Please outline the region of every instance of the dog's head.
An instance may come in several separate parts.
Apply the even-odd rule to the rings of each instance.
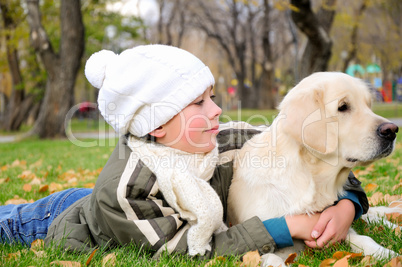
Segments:
[[[356,165],[363,165],[388,155],[393,151],[395,139],[398,127],[394,124],[372,112],[371,107],[371,97],[367,85],[361,80],[342,73],[332,72],[317,72],[304,79],[290,91],[279,106],[280,112],[283,118],[280,122],[283,132],[317,156],[331,164],[352,167]]]

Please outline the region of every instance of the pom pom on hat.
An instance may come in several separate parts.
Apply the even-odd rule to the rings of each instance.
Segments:
[[[100,89],[98,97],[98,107],[106,122],[112,126],[118,134],[123,135],[129,132],[138,137],[144,136],[167,122],[198,97],[203,94],[206,89],[214,84],[214,78],[208,67],[200,60],[192,54],[184,50],[171,46],[154,44],[139,46],[126,50],[117,56],[111,51],[103,50],[92,55],[88,60],[85,67],[85,74],[89,82],[95,87]]]
[[[99,89],[102,87],[105,76],[105,71],[107,64],[117,57],[117,56],[114,52],[107,50],[101,50],[101,51],[94,53],[87,61],[85,67],[85,75],[90,83],[95,87]]]

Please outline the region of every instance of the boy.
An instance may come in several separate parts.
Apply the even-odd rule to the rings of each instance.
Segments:
[[[224,222],[227,195],[232,175],[231,162],[219,165],[217,141],[219,116],[222,110],[212,101],[214,78],[208,68],[198,58],[183,50],[165,45],[146,45],[123,51],[120,55],[104,50],[95,54],[88,60],[85,70],[87,78],[93,86],[100,89],[98,101],[100,111],[104,118],[119,134],[124,135],[100,175],[92,194],[74,200],[65,211],[49,220],[50,224],[45,240],[46,244],[61,243],[67,249],[89,251],[98,246],[114,247],[132,242],[155,252],[156,257],[164,250],[210,257],[215,253],[219,255],[238,254],[257,249],[262,253],[272,252],[277,246],[291,245],[291,237],[312,241],[312,231],[320,246],[327,242],[335,242],[343,238],[343,232],[348,229],[354,217],[359,217],[366,208],[367,197],[359,186],[348,185],[350,197],[323,212],[310,217],[304,215],[270,220],[263,222],[256,217],[228,229]],[[221,145],[218,150],[238,149],[247,140],[247,134],[235,130],[219,134]],[[16,237],[12,234],[7,237],[12,241]],[[32,240],[38,238],[32,234]]]

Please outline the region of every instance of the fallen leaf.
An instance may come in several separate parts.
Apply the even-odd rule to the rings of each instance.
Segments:
[[[350,253],[347,252],[345,251],[338,251],[334,253],[332,257],[333,258],[337,260],[341,259]]]
[[[401,237],[401,228],[400,227],[396,227],[394,230],[394,234],[398,237]]]
[[[398,189],[402,187],[402,183],[398,183],[400,184],[397,184],[392,187],[392,191],[396,191]]]
[[[226,260],[226,258],[222,256],[218,256],[213,259],[207,262],[204,266],[204,267],[213,266],[217,264],[220,264],[225,262]],[[108,263],[109,259],[105,260],[107,259],[105,258],[112,254],[109,254],[102,260],[102,267],[105,266],[115,266],[115,257],[114,255],[113,265],[109,265],[103,264],[105,263],[103,262]],[[111,253],[113,254],[115,253]]]
[[[41,180],[39,178],[35,177],[30,183],[32,185],[40,185],[41,184]]]
[[[375,260],[373,256],[369,255],[366,256],[359,262],[362,263],[363,266],[370,266],[375,263]]]
[[[39,192],[43,193],[44,192],[48,191],[49,187],[46,183],[45,185],[43,185],[39,188]]]
[[[396,200],[390,203],[389,206],[390,207],[398,207],[402,208],[402,199],[398,199],[400,200]]]
[[[15,204],[15,205],[28,203],[28,201],[19,197],[18,195],[14,196],[14,197],[15,198],[7,200],[4,205]]]
[[[327,267],[332,266],[333,263],[336,262],[336,259],[330,258],[331,259],[326,259],[321,262],[319,266],[320,267]]]
[[[115,266],[116,264],[116,257],[115,253],[111,253],[107,255],[102,259],[102,265],[100,266],[104,267],[108,267]],[[220,257],[223,258],[225,261],[225,258],[224,257]]]
[[[36,177],[36,175],[29,170],[26,170],[24,171],[16,177],[23,179],[27,179],[26,180],[32,179]]]
[[[30,165],[29,164],[29,169],[36,168],[38,168],[42,166],[43,161],[44,160],[40,159],[34,163]]]
[[[10,178],[8,177],[6,178],[4,178],[0,179],[0,184],[6,183],[10,181]]]
[[[22,252],[18,251],[14,253],[9,253],[5,259],[8,260],[15,260],[21,257],[21,253]]]
[[[369,198],[369,200],[372,204],[374,206],[379,205],[377,204],[383,200],[383,193],[379,192],[377,192],[373,194],[372,197]]]
[[[246,253],[243,257],[243,262],[242,266],[252,267],[259,266],[261,258],[261,257],[258,252],[258,250],[254,250],[256,251],[250,251]]]
[[[83,185],[85,186],[83,187],[88,188],[94,188],[95,187],[95,183],[88,183]]]
[[[31,248],[37,250],[42,250],[44,247],[44,240],[42,239],[38,239],[34,240],[31,244]]]
[[[23,190],[26,192],[30,192],[32,189],[32,185],[30,184],[24,184],[23,186]]]
[[[347,267],[349,266],[348,259],[350,256],[351,255],[346,255],[346,256],[339,260],[335,262],[336,263],[332,266],[335,267]]]
[[[86,262],[86,266],[88,266],[92,260],[93,257],[98,249],[95,249],[90,255]]]
[[[60,184],[53,182],[49,185],[49,191],[50,193],[54,193],[60,191],[64,190],[63,189],[63,186]]]
[[[402,256],[398,256],[400,257],[396,257],[392,259],[390,259],[392,260],[383,266],[385,267],[401,267],[402,265]]]
[[[7,165],[5,165],[1,167],[0,170],[2,171],[6,171],[7,170],[9,166]]]
[[[366,192],[370,192],[375,190],[378,186],[378,185],[374,183],[370,183],[366,185],[365,188],[364,188]]]
[[[72,261],[54,261],[50,263],[51,267],[53,265],[57,266],[70,267],[81,267],[81,263]]]
[[[41,258],[46,256],[46,252],[42,250],[38,251],[34,249],[31,248],[30,250],[34,253],[36,257]]]
[[[286,266],[287,265],[292,264],[294,263],[294,259],[297,257],[297,253],[291,253],[291,255],[290,253],[285,261]]]
[[[385,214],[388,220],[392,220],[398,222],[402,222],[402,214],[395,212],[393,213],[387,213]]]

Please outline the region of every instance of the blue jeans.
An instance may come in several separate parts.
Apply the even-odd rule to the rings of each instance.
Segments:
[[[44,239],[46,236],[50,225],[56,217],[76,201],[87,195],[92,193],[92,189],[76,188],[73,188],[52,194],[33,203],[14,205],[12,204],[4,206],[0,206],[0,243],[21,243],[29,246],[35,239]]]

